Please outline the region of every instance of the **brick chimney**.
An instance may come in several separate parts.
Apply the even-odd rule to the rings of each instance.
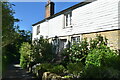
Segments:
[[[46,11],[45,9],[45,18],[47,18],[53,15],[54,13],[54,4],[55,3],[51,2],[51,0],[48,0],[48,1],[45,7]]]

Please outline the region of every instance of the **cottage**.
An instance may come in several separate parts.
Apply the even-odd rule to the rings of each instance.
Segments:
[[[56,38],[58,45],[59,43],[59,51],[60,51],[68,46],[67,44],[70,42],[70,43],[74,41],[79,41],[83,38],[87,37],[88,39],[93,38],[97,35],[95,34],[100,34],[107,37],[110,48],[111,47],[118,50],[119,48],[120,50],[120,27],[119,22],[120,24],[119,17],[120,13],[119,12],[119,0],[92,0],[91,2],[87,1],[81,2],[62,11],[55,14],[54,13],[54,6],[55,4],[49,0],[45,7],[46,9],[45,15],[45,19],[36,23],[32,25],[33,29],[33,33],[32,40],[39,38],[41,35],[45,38],[47,38],[53,43]]]

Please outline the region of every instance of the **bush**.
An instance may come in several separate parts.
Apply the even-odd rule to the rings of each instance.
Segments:
[[[20,65],[23,69],[27,68],[27,61],[22,55],[20,58]]]
[[[93,39],[92,38],[88,44],[87,39],[82,40],[80,43],[75,43],[69,48],[64,50],[63,54],[62,54],[64,58],[63,57],[63,61],[62,64],[66,66],[67,64],[67,68],[69,72],[70,73],[76,75],[80,74],[82,72],[84,72],[80,75],[82,75],[83,78],[116,78],[116,79],[120,78],[120,55],[118,55],[116,51],[109,49],[111,48],[107,46],[107,39],[104,37],[100,35],[97,35],[96,38]],[[85,67],[81,69],[82,68],[77,66],[79,66],[79,62],[83,64]],[[71,62],[73,63],[70,63]]]
[[[51,69],[48,71],[58,74],[63,74],[65,70],[64,66],[60,65],[57,65],[55,66]]]
[[[110,64],[114,64],[110,62],[112,61],[113,62],[114,61],[115,63],[115,58],[117,58],[117,54],[112,50],[110,50],[110,48],[105,45],[101,45],[101,46],[98,47],[100,48],[93,49],[88,55],[86,59],[86,63],[85,61],[86,65],[87,66],[91,65],[98,66],[109,66]]]
[[[47,63],[43,63],[42,65],[41,63],[41,67],[47,70],[48,71],[50,71],[54,66],[54,64]]]
[[[64,50],[62,54],[63,58],[63,63],[61,64],[68,65],[66,64],[65,63],[73,62],[72,63],[78,62],[82,62],[84,64],[85,63],[85,59],[87,55],[89,50],[88,47],[88,43],[86,38],[84,39],[79,43],[75,43],[69,48]]]
[[[43,39],[42,35],[39,40],[34,40],[33,45],[33,54],[34,52],[33,57],[34,61],[36,64],[39,63],[44,63],[52,61],[52,60],[54,56],[53,52],[52,51],[52,46],[47,39]]]
[[[39,72],[41,74],[42,71],[42,73],[44,72],[47,71],[48,72],[56,73],[56,74],[63,74],[65,70],[65,68],[62,65],[54,65],[54,64],[50,64],[50,63],[43,63],[44,64],[36,65],[35,70],[33,72]],[[38,74],[38,73],[35,73]],[[40,71],[40,72],[39,71]]]
[[[33,60],[31,60],[32,50],[31,46],[28,42],[24,42],[21,47],[19,53],[20,51],[20,56],[21,54],[20,59],[20,64],[22,68],[27,68],[27,64],[31,63],[29,62]]]
[[[104,79],[106,78],[107,80],[108,78],[111,79],[119,80],[120,76],[120,71],[116,69],[112,68],[114,67],[110,67],[100,66],[101,67],[91,65],[87,68],[84,69],[86,70],[84,70],[82,75],[81,78],[87,78],[87,79],[91,78],[98,79],[98,78],[101,79],[105,78]]]
[[[76,76],[79,76],[82,72],[83,68],[83,64],[79,62],[80,63],[69,63],[67,66],[67,68],[68,72]]]
[[[120,72],[118,66],[119,63],[120,65],[119,60],[119,55],[115,51],[110,49],[106,44],[107,44],[107,40],[106,42],[107,39],[103,38],[104,37],[97,36],[97,38],[93,40],[91,40],[90,47],[90,53],[87,55],[85,63],[86,63],[85,69],[83,74],[84,78],[114,78],[118,79],[120,78],[120,74],[119,76]]]

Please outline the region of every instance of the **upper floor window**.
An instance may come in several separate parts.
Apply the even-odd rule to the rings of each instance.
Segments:
[[[37,36],[40,32],[40,26],[41,25],[37,26]]]
[[[64,19],[65,22],[65,24],[64,28],[68,27],[72,27],[72,12],[68,12],[64,14],[65,19],[64,17],[65,21]]]

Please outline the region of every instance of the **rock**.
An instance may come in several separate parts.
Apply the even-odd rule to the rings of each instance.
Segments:
[[[44,72],[42,78],[42,80],[62,80],[62,77],[57,75],[58,74],[48,72]]]
[[[49,72],[44,72],[42,78],[42,80],[48,80],[48,75],[51,73]]]

